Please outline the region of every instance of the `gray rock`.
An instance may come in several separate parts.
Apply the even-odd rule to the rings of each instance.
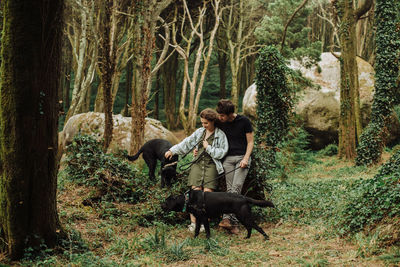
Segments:
[[[64,148],[72,142],[74,136],[80,131],[84,134],[88,134],[94,136],[98,141],[103,137],[104,129],[104,113],[88,112],[89,113],[84,113],[73,116],[65,123],[63,131],[59,133],[59,147]],[[121,114],[117,115],[113,115],[113,138],[108,151],[114,152],[121,150],[129,150],[131,134],[131,117],[124,117]],[[145,133],[145,142],[152,139],[157,138],[165,139],[169,141],[173,144],[177,144],[178,140],[172,132],[162,126],[161,122],[150,118],[146,118]]]
[[[307,88],[300,97],[300,101],[295,108],[296,113],[300,114],[304,120],[305,129],[311,134],[311,147],[315,149],[319,149],[331,143],[337,143],[338,139],[339,114],[340,110],[340,68],[338,60],[330,53],[322,53],[319,68],[315,67],[308,69],[302,66],[300,62],[292,60],[289,67],[293,69],[298,69],[306,77],[312,80],[318,89],[314,88]],[[362,122],[364,128],[370,120],[371,108],[373,100],[374,80],[374,69],[369,63],[360,58],[357,58],[359,73],[360,97],[360,103]],[[249,117],[256,118],[256,99],[257,95],[255,83],[246,90],[243,100],[243,113]],[[397,139],[400,135],[400,125],[396,115],[394,114],[389,127],[389,136],[388,143]]]

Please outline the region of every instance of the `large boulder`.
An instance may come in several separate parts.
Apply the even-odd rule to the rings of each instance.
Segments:
[[[300,96],[300,100],[294,110],[303,117],[305,129],[311,134],[311,146],[314,150],[322,148],[328,144],[337,142],[338,138],[339,115],[340,109],[340,66],[338,60],[330,53],[322,53],[319,67],[306,68],[298,61],[291,60],[289,67],[296,70],[300,70],[302,75],[310,79],[316,86],[312,88],[306,88]],[[374,69],[369,63],[358,57],[357,59],[359,74],[361,119],[364,128],[368,123],[370,118],[373,99],[374,81]],[[246,90],[243,102],[243,113],[251,118],[256,116],[256,86],[254,84]],[[400,136],[400,125],[395,115],[391,120],[390,134],[388,142],[391,142]]]
[[[93,136],[98,140],[103,139],[104,127],[104,113],[88,112],[89,113],[84,113],[73,116],[65,123],[63,131],[59,133],[59,147],[64,148],[72,142],[74,136],[79,132]],[[118,115],[113,115],[113,138],[109,150],[113,152],[120,150],[129,150],[131,134],[131,117],[124,117],[120,114]],[[146,118],[145,133],[145,141],[157,138],[165,139],[169,141],[173,144],[177,144],[178,140],[174,134],[162,126],[161,122],[150,118]]]

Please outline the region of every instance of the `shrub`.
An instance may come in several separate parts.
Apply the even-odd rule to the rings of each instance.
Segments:
[[[307,148],[309,144],[309,134],[301,127],[292,127],[288,134],[284,139],[278,146],[279,150],[276,154],[277,166],[274,176],[282,179],[287,177],[287,173],[291,172],[295,172],[300,167],[305,166],[307,162],[313,161],[314,157],[313,155]]]
[[[328,145],[324,148],[322,150],[318,151],[318,154],[322,156],[333,156],[337,155],[338,151],[338,147],[337,144],[330,144]]]
[[[272,173],[277,167],[275,155],[277,146],[288,132],[290,120],[289,119],[294,95],[293,88],[288,85],[287,76],[289,70],[283,57],[275,47],[269,46],[262,49],[257,60],[256,74],[257,96],[257,114],[255,138],[254,142],[255,146],[253,154],[253,162],[249,174],[254,191],[261,191],[260,189],[268,189],[268,185],[267,180],[272,178]]]
[[[388,162],[384,164],[373,178],[368,180],[360,180],[349,189],[348,198],[343,208],[340,212],[340,219],[337,223],[337,228],[340,234],[349,234],[358,232],[362,230],[367,226],[371,226],[381,221],[386,218],[391,218],[400,215],[400,151],[397,151]]]
[[[139,171],[132,169],[126,161],[111,154],[107,154],[102,151],[101,143],[97,141],[91,136],[78,134],[74,138],[72,142],[67,148],[67,155],[66,159],[67,163],[66,171],[70,180],[82,185],[92,186],[96,189],[94,194],[89,201],[97,201],[101,199],[119,201],[123,201],[135,203],[144,195],[146,189],[149,185],[149,181]]]

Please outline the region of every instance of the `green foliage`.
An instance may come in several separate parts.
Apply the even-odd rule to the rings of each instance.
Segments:
[[[97,141],[91,136],[78,134],[74,138],[72,142],[68,147],[66,160],[68,164],[66,171],[70,179],[82,185],[92,186],[96,188],[93,198],[102,198],[105,200],[110,200],[125,201],[134,203],[144,196],[149,181],[140,173],[136,170],[133,170],[127,162],[111,154],[107,154],[102,151],[101,143]]]
[[[287,30],[284,49],[283,49],[282,54],[287,58],[296,58],[304,61],[304,66],[310,66],[317,63],[320,59],[321,49],[321,41],[311,42],[308,36],[311,30],[308,26],[308,17],[312,11],[312,6],[310,5],[302,8],[293,19]],[[256,37],[261,44],[270,45],[281,45],[284,28],[288,20],[302,1],[303,0],[276,0],[270,2],[267,8],[268,12],[263,19],[260,26],[256,28],[255,33]]]
[[[343,208],[340,212],[337,228],[340,234],[344,234],[355,233],[363,230],[366,226],[370,226],[378,222],[387,217],[392,217],[400,215],[400,185],[399,181],[400,173],[400,151],[397,151],[390,159],[389,161],[382,166],[374,178],[367,180],[360,180],[349,189],[348,198]]]
[[[277,221],[281,219],[285,221],[290,221],[290,220],[307,224],[317,220],[321,220],[326,221],[332,217],[336,218],[336,209],[339,203],[338,202],[347,191],[347,186],[353,182],[352,180],[346,181],[333,179],[335,180],[305,181],[298,180],[279,183],[272,183],[273,188],[271,198],[277,208],[273,209],[264,210],[268,215],[265,217],[272,221]]]
[[[399,10],[399,4],[394,0],[388,1],[376,1],[375,20],[377,26],[376,35],[376,53],[375,76],[375,91],[370,124],[366,129],[361,136],[361,141],[357,153],[356,164],[361,165],[367,165],[379,161],[384,143],[384,136],[385,126],[387,119],[392,113],[396,92],[397,87],[396,83],[399,73],[399,68],[397,60],[400,52],[400,31],[398,30],[399,20],[398,16]]]
[[[395,266],[399,264],[400,262],[400,247],[393,247],[390,252],[382,255],[378,257],[380,259],[385,261],[388,267],[389,266]]]
[[[189,255],[184,249],[188,242],[186,239],[181,242],[176,242],[169,246],[168,247],[167,238],[168,238],[165,229],[161,227],[161,231],[160,232],[159,227],[157,227],[154,234],[148,235],[144,240],[140,242],[140,247],[147,252],[159,252],[162,256],[166,257],[166,262],[184,261],[189,259]]]
[[[332,156],[337,155],[338,151],[338,147],[337,144],[330,144],[328,145],[324,148],[322,150],[318,151],[318,154],[322,156]]]
[[[309,134],[301,127],[292,127],[288,134],[278,146],[279,149],[276,153],[277,167],[274,176],[283,179],[287,177],[287,173],[292,172],[296,172],[300,168],[304,167],[308,163],[314,160],[314,156],[307,148],[309,144]]]
[[[258,184],[256,187],[265,187],[267,184],[266,180],[272,178],[272,172],[277,168],[277,164],[275,156],[275,149],[287,134],[289,127],[290,112],[293,104],[293,88],[289,87],[287,81],[288,68],[284,59],[277,49],[271,46],[262,49],[257,60],[256,71],[257,99],[257,114],[255,138],[254,142],[255,146],[253,154],[253,162],[249,175],[254,178]]]
[[[357,156],[355,160],[356,165],[370,165],[376,163],[380,160],[380,156],[383,150],[384,144],[382,141],[384,132],[382,128],[383,127],[382,123],[375,123],[371,122],[363,131],[361,137],[361,141],[357,149]]]

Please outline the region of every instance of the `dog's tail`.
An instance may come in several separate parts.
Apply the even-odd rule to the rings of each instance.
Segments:
[[[143,147],[141,147],[137,153],[135,155],[131,156],[128,155],[127,158],[129,161],[135,161],[137,158],[138,160],[138,158],[143,151]]]
[[[265,200],[258,200],[247,197],[246,198],[247,202],[248,202],[252,204],[256,205],[260,207],[270,207],[274,208],[275,206],[271,201]]]

